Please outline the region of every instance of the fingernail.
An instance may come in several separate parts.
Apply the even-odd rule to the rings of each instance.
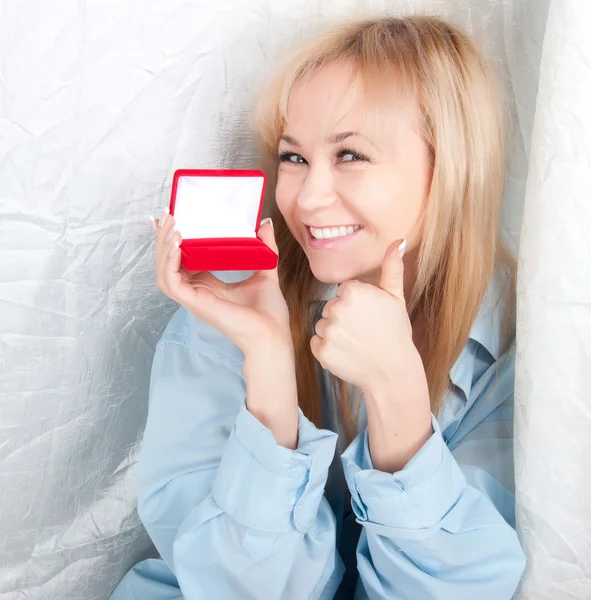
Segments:
[[[172,258],[176,253],[180,245],[178,241],[175,241],[171,250],[169,254],[169,258]]]
[[[159,221],[159,227],[162,228],[165,222],[168,215],[169,211],[168,207],[164,207],[161,213],[161,215]]]
[[[168,242],[175,233],[177,230],[176,225],[174,225],[170,230],[167,235],[165,239],[165,242]]]
[[[403,257],[405,252],[407,243],[406,241],[406,237],[404,237],[398,248],[399,256],[401,258]]]
[[[151,222],[153,228],[156,233],[158,230],[155,221],[154,217],[151,215],[149,215],[149,218]]]
[[[262,226],[266,224],[268,222],[270,222],[272,227],[273,227],[272,219],[269,217],[267,217],[260,222],[260,226]]]

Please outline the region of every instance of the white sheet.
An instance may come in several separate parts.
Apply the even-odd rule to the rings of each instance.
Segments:
[[[515,447],[516,476],[518,481],[517,512],[520,534],[530,565],[522,582],[520,599],[584,600],[591,597],[591,363],[591,3],[577,0],[552,1],[545,38],[526,199],[520,253],[518,299],[518,349],[515,410],[518,441]]]

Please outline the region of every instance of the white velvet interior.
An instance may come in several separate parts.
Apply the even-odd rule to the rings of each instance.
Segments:
[[[261,176],[221,177],[217,176],[179,176],[174,214],[177,227],[183,239],[214,238],[256,237],[255,229],[264,180]]]

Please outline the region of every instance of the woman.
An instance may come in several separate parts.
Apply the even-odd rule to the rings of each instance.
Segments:
[[[128,573],[111,598],[166,599],[255,599],[362,598],[506,600],[512,598],[524,568],[524,556],[514,529],[512,438],[514,335],[512,324],[513,263],[497,237],[504,166],[502,110],[491,72],[467,36],[436,17],[409,17],[350,22],[315,40],[290,61],[263,92],[254,125],[261,149],[276,180],[273,220],[263,221],[257,235],[280,254],[278,270],[256,273],[241,282],[180,268],[179,235],[165,211],[156,225],[157,286],[183,306],[170,322],[156,350],[151,381],[149,413],[138,470],[139,515],[163,559],[143,561]]]

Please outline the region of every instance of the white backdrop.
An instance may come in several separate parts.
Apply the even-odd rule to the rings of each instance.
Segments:
[[[553,0],[550,7],[544,41],[519,258],[516,384],[516,441],[517,517],[529,564],[521,589],[521,599],[591,599],[591,197],[591,3],[584,0]]]
[[[591,597],[591,485],[588,480],[591,451],[591,237],[591,89],[591,4],[586,0],[216,0],[0,0],[0,600],[104,600],[127,569],[154,550],[135,513],[134,464],[146,415],[150,365],[156,341],[175,307],[154,287],[152,231],[147,217],[168,203],[172,173],[175,168],[257,167],[247,120],[252,93],[288,47],[335,19],[357,11],[366,14],[402,13],[425,9],[446,15],[472,31],[504,80],[513,127],[502,227],[517,251],[526,199],[520,254],[516,454],[519,528],[529,561],[519,598],[581,600]]]

